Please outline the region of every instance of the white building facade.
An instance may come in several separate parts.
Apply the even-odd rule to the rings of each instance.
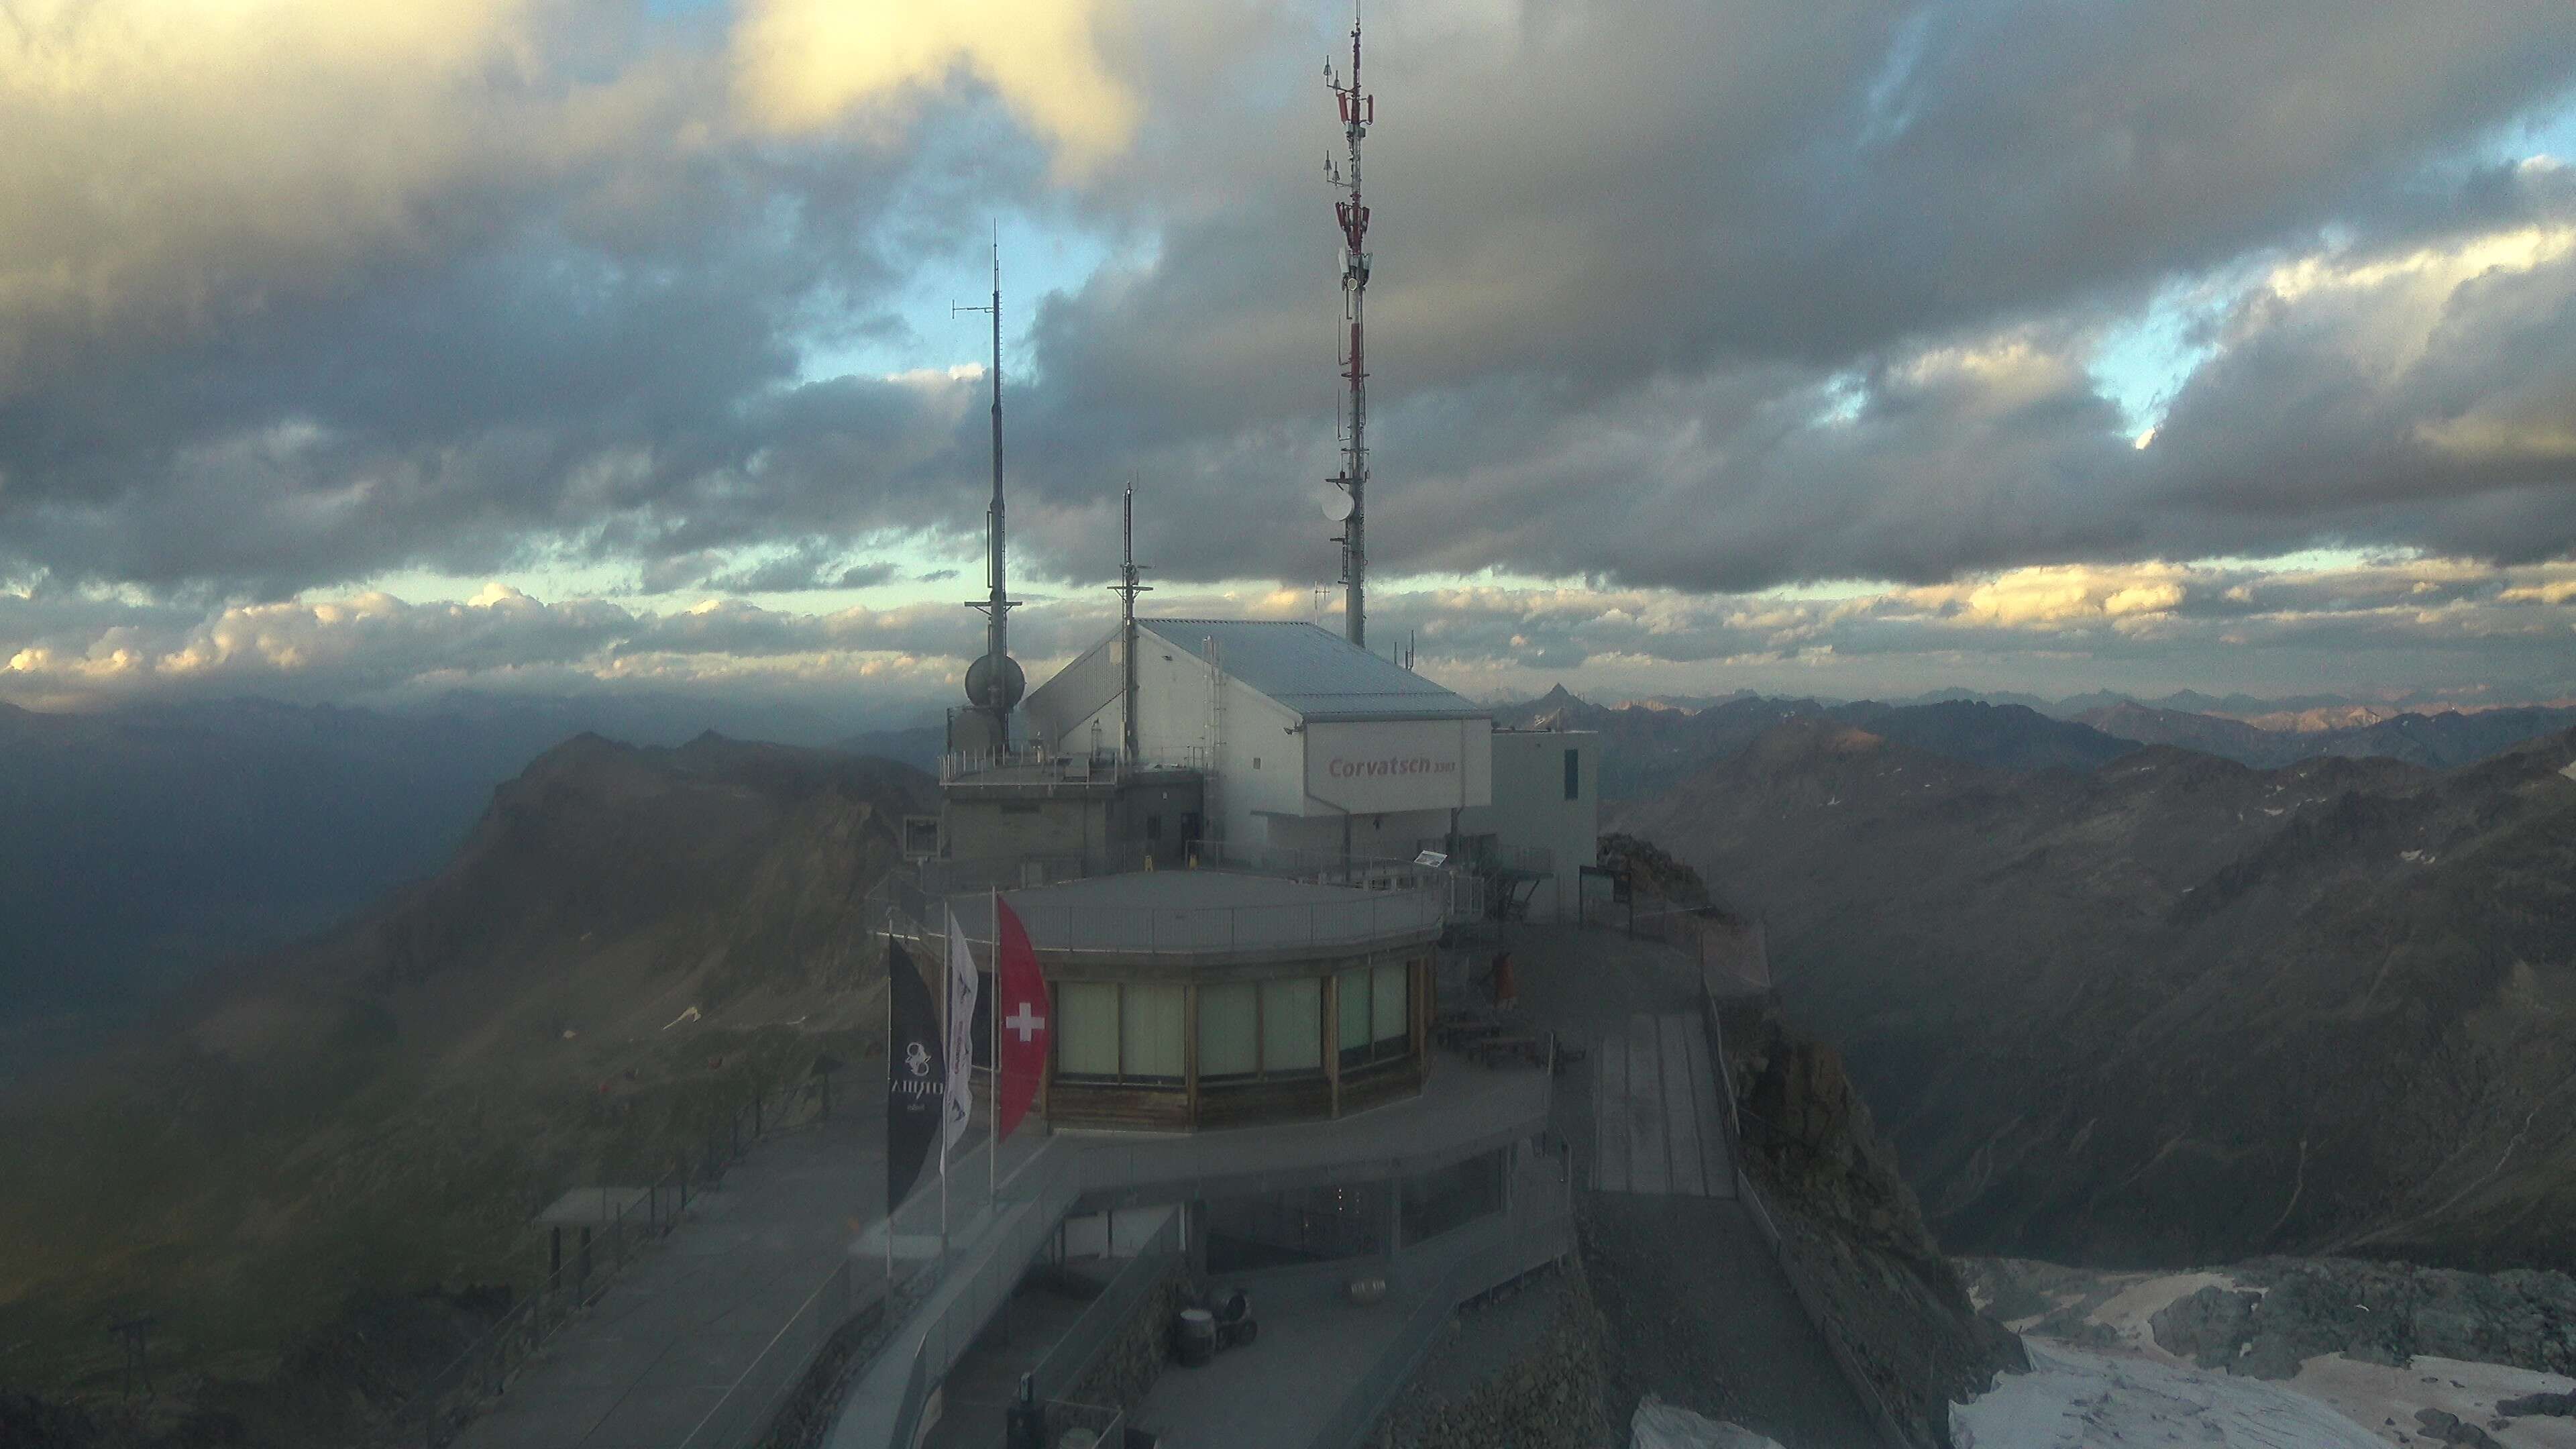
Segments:
[[[1600,735],[1593,731],[1497,730],[1491,734],[1492,788],[1490,805],[1462,812],[1459,847],[1471,856],[1484,855],[1505,869],[1527,876],[1522,895],[1530,919],[1573,919],[1577,915],[1581,868],[1598,864]]]
[[[1409,857],[1424,849],[1446,849],[1461,811],[1491,804],[1491,712],[1323,629],[1301,621],[1139,620],[1136,664],[1138,753],[1143,760],[1196,766],[1207,771],[1206,834],[1228,846],[1313,851],[1365,857]],[[1124,699],[1117,635],[1113,634],[1030,694],[1024,709],[1034,742],[1056,753],[1101,753],[1122,738]]]
[[[1311,623],[1159,618],[1137,623],[1136,712],[1138,761],[1205,771],[1203,836],[1230,848],[1305,852],[1342,858],[1407,859],[1424,850],[1449,851],[1544,879],[1524,883],[1520,896],[1535,919],[1574,912],[1579,868],[1597,861],[1599,741],[1592,733],[1495,731],[1489,710]],[[1114,754],[1124,732],[1125,693],[1119,634],[1111,634],[1030,694],[1023,708],[1033,744],[1053,755]]]

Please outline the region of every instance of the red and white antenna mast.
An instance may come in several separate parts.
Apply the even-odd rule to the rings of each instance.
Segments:
[[[1370,212],[1362,200],[1361,142],[1373,120],[1374,98],[1361,90],[1361,29],[1355,0],[1348,78],[1338,77],[1329,58],[1323,67],[1327,86],[1337,97],[1348,149],[1346,172],[1328,155],[1325,162],[1326,179],[1345,195],[1335,203],[1344,245],[1342,279],[1348,335],[1342,370],[1350,391],[1341,475],[1329,480],[1347,496],[1344,532],[1333,540],[1342,545],[1342,583],[1345,588],[1346,637],[1365,648],[1365,492],[1368,475],[1365,423],[1364,295],[1372,261],[1365,241]]]

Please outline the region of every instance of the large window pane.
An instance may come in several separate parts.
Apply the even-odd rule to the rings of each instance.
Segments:
[[[1337,980],[1338,1003],[1338,1045],[1344,1064],[1366,1061],[1369,1055],[1372,992],[1370,972],[1364,967],[1339,973]]]
[[[1066,982],[1057,986],[1057,1034],[1060,1071],[1066,1075],[1115,1077],[1119,1067],[1119,1031],[1118,988],[1115,984]]]
[[[1131,984],[1124,986],[1123,1055],[1122,1077],[1132,1080],[1138,1078],[1181,1080],[1184,1074],[1184,1019],[1183,988],[1177,985],[1157,986]]]
[[[1323,984],[1321,978],[1308,977],[1262,982],[1262,1068],[1268,1074],[1298,1071],[1316,1071],[1322,1068],[1321,1032]]]
[[[1248,1075],[1257,1070],[1257,986],[1252,982],[1200,986],[1198,1007],[1199,1071],[1202,1080]]]
[[[1407,1033],[1408,966],[1402,963],[1377,966],[1374,972],[1372,1012],[1372,1040],[1377,1043],[1397,1042],[1400,1046]]]

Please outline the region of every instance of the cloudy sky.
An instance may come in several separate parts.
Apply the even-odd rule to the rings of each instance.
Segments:
[[[454,690],[702,690],[790,697],[890,719],[947,704],[976,633],[986,446],[981,298],[995,229],[1003,255],[1018,652],[1041,677],[1109,618],[1120,487],[1135,482],[1152,612],[1315,616],[1337,560],[1315,500],[1335,455],[1336,236],[1320,161],[1339,136],[1319,63],[1350,25],[1343,6],[1251,0],[467,0],[0,0],[0,616],[0,700],[49,709],[235,693],[396,704]],[[1931,688],[2420,692],[2467,701],[2576,695],[2576,8],[2561,0],[1720,3],[1703,0],[1372,0],[1372,639],[1412,638],[1425,671],[1471,692],[1904,694]]]

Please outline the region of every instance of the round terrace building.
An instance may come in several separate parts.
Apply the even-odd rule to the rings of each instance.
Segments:
[[[1179,1130],[1341,1115],[1419,1091],[1424,1081],[1426,1026],[1432,1015],[1433,962],[1450,884],[1438,870],[1380,865],[1336,869],[1302,878],[1215,867],[1137,872],[1006,891],[1003,897],[1026,926],[1053,999],[1047,1004],[995,1001],[1002,1032],[1031,1029],[1031,1006],[1051,1023],[1052,1058],[1043,1101],[1048,1120],[1057,1127]],[[990,895],[950,898],[961,928],[989,960]]]

